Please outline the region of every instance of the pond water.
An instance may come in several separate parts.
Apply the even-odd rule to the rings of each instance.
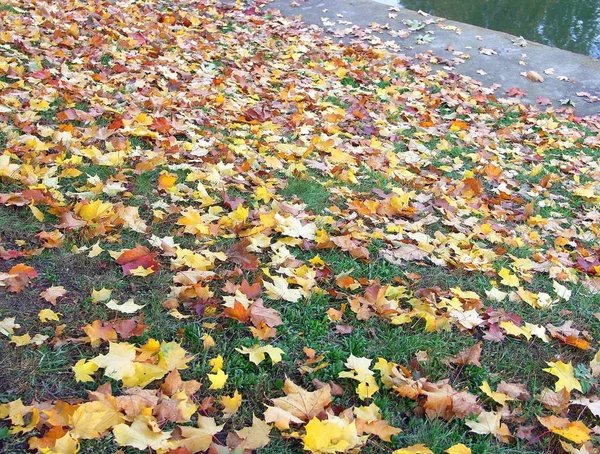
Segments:
[[[600,58],[600,0],[400,0],[399,5],[414,10],[421,10],[434,15],[508,33],[548,45]],[[384,2],[390,4],[395,0],[388,0]]]

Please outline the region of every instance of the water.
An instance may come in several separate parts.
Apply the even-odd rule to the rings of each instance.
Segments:
[[[422,10],[434,15],[524,37],[529,40],[587,55],[600,58],[600,0],[400,0],[400,5],[413,10]]]

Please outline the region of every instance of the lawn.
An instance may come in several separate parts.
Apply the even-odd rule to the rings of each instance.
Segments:
[[[499,98],[472,80],[435,69],[435,57],[424,55],[412,60],[361,41],[345,46],[265,7],[219,4],[212,1],[10,1],[0,4],[0,442],[2,452],[85,453],[141,452],[176,453],[308,452],[421,453],[598,453],[600,300],[600,123],[598,118],[580,118],[568,109],[546,111]]]

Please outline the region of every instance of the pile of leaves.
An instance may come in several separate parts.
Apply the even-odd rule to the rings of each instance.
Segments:
[[[0,391],[1,438],[18,452],[27,448],[42,453],[100,452],[122,446],[165,453],[272,451],[431,453],[430,447],[401,438],[415,420],[438,421],[470,434],[444,448],[451,454],[502,450],[598,453],[591,439],[598,434],[600,357],[598,351],[600,272],[600,143],[598,118],[580,119],[570,112],[506,103],[470,79],[432,69],[435,58],[427,54],[412,60],[374,45],[344,46],[266,8],[201,1],[16,0],[0,5],[0,221],[1,346],[5,363]],[[542,383],[494,369],[495,354],[514,345],[530,350],[543,365]],[[460,347],[434,368],[431,349],[389,352],[376,332],[397,340],[413,334],[422,339],[442,335]],[[354,332],[383,353],[365,358],[353,344],[340,356],[335,343]],[[313,321],[326,328],[324,346],[306,343]],[[34,374],[51,356],[56,363],[39,382]],[[251,383],[243,377],[257,368],[268,383]],[[300,311],[302,330],[291,330],[293,311]],[[409,409],[401,415],[386,407],[392,401]]]

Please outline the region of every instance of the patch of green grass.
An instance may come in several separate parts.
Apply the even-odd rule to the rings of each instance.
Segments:
[[[14,7],[10,5],[9,5],[4,4],[0,5],[0,11],[4,11],[9,12],[15,14],[21,14],[24,12],[20,10],[19,10]]]
[[[306,179],[291,177],[288,181],[286,187],[281,190],[281,195],[286,198],[296,198],[303,203],[307,205],[307,208],[316,214],[322,214],[324,211],[331,203],[329,191],[317,181],[313,179]]]
[[[109,67],[111,62],[113,58],[111,54],[103,54],[100,59],[100,62],[103,66],[108,67]]]

